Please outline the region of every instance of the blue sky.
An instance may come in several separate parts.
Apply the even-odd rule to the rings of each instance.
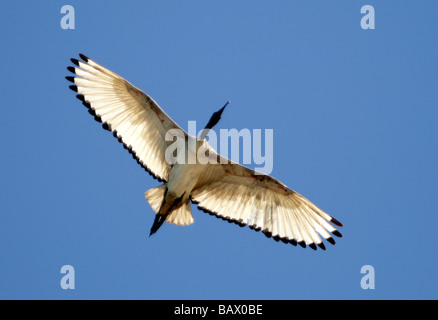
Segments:
[[[0,206],[0,298],[17,299],[437,299],[438,260],[435,237],[438,224],[437,119],[438,30],[436,1],[342,1],[139,1],[3,2],[0,11],[1,74],[0,79],[2,113],[0,131],[2,151]],[[343,223],[342,238],[324,252],[278,243],[246,228],[239,228],[194,209],[195,224],[184,228],[167,224],[153,237],[147,237],[154,217],[143,192],[160,184],[145,172],[109,133],[93,120],[68,88],[66,67],[80,51],[149,93],[176,122],[186,129],[189,119],[205,124],[213,112],[231,99],[218,128],[274,129],[274,163],[272,175],[305,196]],[[62,30],[60,9],[65,3],[75,7],[75,30]],[[360,8],[367,4],[375,6],[375,30],[362,30]],[[62,265],[72,265],[75,270],[75,290],[63,290],[60,286]],[[360,284],[364,264],[375,268],[375,290],[363,290]]]

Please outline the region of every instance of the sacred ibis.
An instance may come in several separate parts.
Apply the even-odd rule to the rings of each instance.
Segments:
[[[336,244],[331,234],[341,237],[342,235],[333,225],[343,227],[341,223],[302,196],[271,176],[258,174],[253,170],[222,157],[208,144],[205,138],[209,131],[219,120],[226,105],[214,113],[201,135],[197,138],[189,135],[178,126],[159,106],[149,95],[134,86],[118,75],[80,53],[81,60],[70,59],[77,67],[70,66],[66,68],[77,76],[65,78],[74,84],[69,88],[78,93],[76,97],[88,108],[89,113],[118,139],[144,169],[163,184],[149,190],[144,195],[156,214],[150,235],[154,234],[160,227],[164,221],[178,225],[188,225],[194,222],[191,207],[192,201],[199,209],[240,226],[248,225],[251,229],[263,232],[266,236],[285,243],[298,244],[316,249],[316,245],[325,250],[321,237],[326,239],[330,244]],[[165,138],[167,131],[174,129],[181,131],[187,144],[195,139],[196,149],[205,148],[210,158],[218,159],[216,163],[172,163],[166,160],[166,150],[172,142]]]

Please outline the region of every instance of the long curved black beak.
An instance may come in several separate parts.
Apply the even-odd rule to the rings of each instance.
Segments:
[[[225,103],[225,104],[222,108],[215,112],[214,112],[209,121],[203,130],[201,134],[198,139],[198,140],[202,140],[207,136],[210,129],[211,129],[218,123],[225,108],[230,102],[230,100]]]

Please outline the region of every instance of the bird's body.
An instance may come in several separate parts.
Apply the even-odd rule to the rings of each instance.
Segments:
[[[181,215],[180,208],[184,208],[186,221],[175,224],[187,225],[193,222],[193,220],[190,203],[190,196],[193,190],[197,185],[199,180],[204,174],[207,168],[206,166],[201,166],[194,164],[181,164],[177,163],[173,165],[169,175],[169,181],[163,185],[158,187],[160,189],[164,189],[164,194],[159,208],[156,212],[156,223],[162,220],[166,220],[167,217],[172,214],[177,215]],[[156,227],[152,227],[150,235],[156,232],[162,223]],[[178,216],[172,218],[179,219],[183,217]],[[150,201],[148,198],[148,193],[146,192],[146,198]]]
[[[75,84],[69,87],[78,93],[77,98],[81,100],[91,114],[127,148],[139,164],[163,184],[149,190],[145,194],[147,200],[156,214],[150,235],[154,234],[165,221],[179,225],[188,225],[194,222],[190,203],[196,203],[199,209],[223,219],[241,226],[247,225],[251,228],[277,240],[296,245],[325,248],[321,236],[331,243],[336,243],[330,235],[342,236],[329,222],[342,227],[342,224],[302,196],[271,176],[260,174],[248,168],[220,156],[204,139],[208,132],[219,120],[226,105],[213,115],[200,137],[190,136],[184,131],[145,93],[132,85],[121,77],[81,54],[82,61],[71,59],[76,66],[66,68],[78,76],[66,78]],[[173,142],[166,138],[166,134],[174,129],[183,142],[184,156],[182,161],[170,162],[166,153]],[[199,161],[198,152],[205,154],[210,161]]]

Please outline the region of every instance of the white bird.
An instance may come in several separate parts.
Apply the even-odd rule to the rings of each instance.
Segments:
[[[343,225],[304,197],[270,176],[257,174],[253,170],[221,157],[204,139],[209,130],[218,122],[226,105],[213,115],[203,133],[201,139],[188,135],[165,113],[151,97],[116,74],[83,55],[79,54],[82,60],[70,59],[77,67],[66,67],[77,76],[65,78],[75,84],[69,87],[77,93],[77,97],[88,109],[89,113],[117,138],[147,172],[164,184],[149,190],[145,193],[148,202],[156,214],[150,235],[156,232],[165,221],[178,225],[188,225],[194,222],[190,202],[196,203],[199,209],[240,226],[248,225],[252,229],[263,232],[266,236],[285,243],[298,244],[316,249],[316,245],[325,250],[321,237],[326,239],[330,244],[336,244],[331,235],[342,236],[330,222],[337,226]],[[217,164],[191,164],[169,163],[165,158],[166,148],[174,141],[166,141],[165,136],[170,129],[179,129],[183,133],[186,143],[191,139],[196,139],[196,148],[204,147],[208,150],[209,156],[218,159]]]

